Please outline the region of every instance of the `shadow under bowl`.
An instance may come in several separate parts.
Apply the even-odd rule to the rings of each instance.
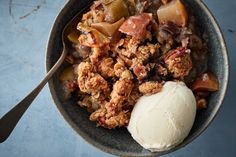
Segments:
[[[105,129],[101,127],[97,127],[94,122],[89,121],[89,115],[85,109],[78,107],[76,99],[64,100],[60,83],[58,78],[61,71],[65,68],[66,64],[63,64],[49,82],[49,87],[54,101],[59,111],[64,118],[76,132],[88,142],[98,148],[104,151],[115,155],[124,156],[150,156],[167,154],[181,148],[191,142],[203,132],[212,121],[216,115],[223,101],[227,86],[229,71],[227,50],[225,44],[222,34],[214,18],[206,6],[199,0],[194,1],[190,0],[185,0],[184,2],[195,17],[199,25],[201,31],[206,33],[209,40],[208,44],[209,52],[209,61],[208,65],[210,70],[217,76],[220,86],[220,90],[212,94],[209,99],[209,103],[207,109],[197,113],[194,125],[188,137],[179,145],[167,151],[157,152],[153,153],[143,148],[137,143],[136,143],[128,132],[126,128],[122,128],[113,130]],[[70,0],[64,7],[58,15],[51,31],[46,54],[46,70],[48,71],[56,62],[60,56],[62,51],[62,40],[61,38],[63,29],[68,22],[81,10],[91,2],[91,0]]]

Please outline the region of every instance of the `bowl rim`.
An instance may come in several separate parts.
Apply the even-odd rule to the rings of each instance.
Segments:
[[[229,77],[229,63],[228,52],[223,34],[217,21],[209,9],[206,5],[202,0],[196,0],[196,2],[205,12],[209,18],[218,35],[219,40],[221,44],[220,46],[222,49],[222,53],[225,64],[223,65],[224,69],[224,77],[222,82],[223,82],[221,90],[222,91],[217,102],[216,106],[212,112],[213,112],[206,122],[204,123],[202,127],[189,138],[180,144],[175,147],[165,151],[151,153],[150,156],[158,155],[162,155],[170,153],[180,149],[187,145],[199,136],[205,131],[215,118],[223,104],[227,89],[228,85]],[[59,113],[70,127],[72,127],[76,134],[80,136],[80,137],[91,145],[98,149],[103,151],[114,155],[125,156],[147,156],[147,155],[135,153],[125,152],[116,149],[110,148],[107,147],[94,140],[86,134],[79,129],[79,128],[71,119],[67,114],[60,104],[60,102],[57,97],[56,94],[52,79],[50,79],[48,83],[48,85],[55,107],[56,105],[57,111]],[[69,5],[71,1],[68,1],[62,8],[59,13],[55,18],[53,25],[51,28],[48,38],[45,59],[45,68],[47,73],[50,69],[50,66],[48,60],[48,58],[50,43],[54,41],[52,41],[52,34],[56,34],[56,25],[60,22],[62,15],[63,15],[67,12],[67,8],[71,5]]]

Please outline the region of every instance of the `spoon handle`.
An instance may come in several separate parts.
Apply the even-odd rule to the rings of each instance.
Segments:
[[[0,143],[4,142],[9,136],[15,127],[22,116],[39,93],[48,81],[53,75],[59,67],[63,62],[65,58],[66,54],[66,50],[64,48],[62,54],[56,63],[50,70],[45,77],[39,84],[36,88],[32,90],[29,94],[14,107],[8,112],[0,119]]]

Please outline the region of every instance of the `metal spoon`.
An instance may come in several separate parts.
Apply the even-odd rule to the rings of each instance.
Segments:
[[[80,12],[75,15],[71,21],[69,21],[63,30],[62,35],[63,50],[61,55],[57,62],[55,64],[46,75],[44,79],[40,82],[36,88],[32,90],[29,94],[14,107],[8,112],[0,119],[0,143],[4,142],[9,136],[15,127],[22,116],[36,97],[45,85],[52,77],[53,75],[57,70],[63,62],[68,52],[68,45],[69,45],[67,37],[70,32],[76,29],[76,27],[81,18],[83,13],[87,10],[91,3],[87,3],[89,4],[80,11]]]

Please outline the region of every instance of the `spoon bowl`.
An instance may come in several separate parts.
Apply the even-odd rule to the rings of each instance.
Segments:
[[[71,31],[76,29],[76,26],[85,10],[91,5],[88,3],[86,8],[86,6],[71,19],[65,26],[63,30],[61,39],[62,39],[63,50],[62,50],[59,58],[48,71],[48,72],[44,78],[27,96],[18,103],[8,112],[0,119],[0,143],[4,142],[10,135],[13,130],[25,112],[32,103],[39,93],[43,88],[47,82],[51,79],[54,74],[64,61],[68,52],[68,47],[69,43],[68,36]]]

